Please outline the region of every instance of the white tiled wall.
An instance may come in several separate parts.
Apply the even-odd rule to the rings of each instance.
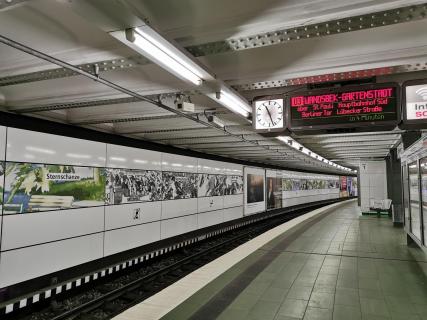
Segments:
[[[386,165],[385,161],[366,161],[360,163],[359,167],[360,177],[360,190],[359,194],[361,202],[361,207],[362,211],[369,211],[370,199],[387,199],[387,184]]]
[[[103,233],[74,238],[62,241],[58,241],[4,252],[1,253],[0,274],[0,287],[2,288],[12,284],[27,280],[87,262],[101,258],[103,255]]]
[[[127,168],[131,169],[154,170],[161,171],[161,153],[152,151],[135,148],[121,146],[108,144],[106,145],[107,151],[106,161],[107,167],[114,168]]]
[[[71,210],[40,212],[22,214],[4,215],[2,245],[1,251],[48,242],[104,231],[104,207],[95,207],[93,208],[84,208]]]
[[[105,167],[105,155],[106,145],[102,143],[48,134],[18,129],[12,128],[8,128],[7,141],[7,161],[40,163],[85,166],[94,166]]]
[[[150,243],[160,240],[160,221],[150,223],[138,225],[130,227],[112,230],[105,233],[104,248],[104,254],[105,256],[113,254],[141,246]]]
[[[135,203],[130,203],[119,205],[113,205],[105,207],[105,230],[120,228],[155,221],[159,221],[161,218],[161,205],[162,207],[160,200],[155,202]],[[136,210],[140,213],[136,216]]]
[[[0,126],[0,160],[4,160],[5,159],[5,155],[6,139],[6,127],[2,126]]]
[[[162,220],[161,225],[161,239],[163,239],[181,234],[192,231],[197,229],[198,223],[198,215],[192,215],[186,216],[167,220]]]
[[[3,228],[0,265],[0,288],[133,248],[198,229],[243,217],[244,213],[244,193],[233,195],[127,204],[23,214],[14,214],[3,216]],[[144,150],[53,135],[11,128],[7,128],[7,154],[4,160],[6,129],[0,125],[0,160],[23,162],[87,166],[197,173],[235,175],[243,176],[244,166],[241,165]],[[285,199],[284,206],[323,199],[321,195],[310,194],[306,192],[302,198],[292,193],[293,199]],[[265,211],[265,201],[246,209],[246,215]],[[245,168],[245,173],[264,175],[265,170],[261,168]],[[297,173],[282,171],[284,175],[301,175]],[[135,217],[136,209],[140,214]]]

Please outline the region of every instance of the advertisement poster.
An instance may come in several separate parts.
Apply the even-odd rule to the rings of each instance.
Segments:
[[[340,197],[348,197],[347,184],[347,177],[343,176],[340,176]]]
[[[224,195],[231,195],[242,194],[243,192],[243,178],[242,176],[234,175],[229,175],[227,176],[226,177],[226,185],[224,193]]]
[[[351,187],[350,196],[358,196],[357,185],[357,178],[355,177],[350,178],[351,180]]]
[[[244,186],[245,208],[245,215],[247,215],[265,211],[266,210],[265,191],[265,170],[260,168],[244,167]]]
[[[87,167],[22,163],[7,163],[5,171],[4,213],[8,214],[66,209],[104,205],[106,179],[104,169]]]
[[[162,200],[162,175],[160,171],[152,171],[132,169],[106,169],[106,174],[107,178],[106,185],[106,204],[118,204],[134,202],[151,201],[157,201]]]
[[[224,195],[226,187],[226,175],[204,174],[198,174],[199,181],[198,186],[198,197],[203,197],[220,196]]]
[[[267,177],[267,197],[266,195],[267,203],[267,210],[279,208],[283,207],[282,206],[282,179],[280,178],[271,177]]]
[[[264,201],[264,177],[260,175],[248,174],[247,177],[248,184],[247,193],[247,202],[249,203],[253,203],[260,202]]]
[[[197,180],[197,173],[177,172],[163,172],[163,200],[172,200],[181,199],[196,198],[198,189]]]

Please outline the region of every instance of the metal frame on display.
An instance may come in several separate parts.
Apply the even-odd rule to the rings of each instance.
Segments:
[[[353,132],[376,131],[381,131],[395,128],[401,120],[400,103],[400,87],[398,83],[372,83],[374,84],[369,84],[357,86],[345,86],[337,88],[332,88],[309,90],[296,94],[291,94],[286,96],[287,114],[288,112],[287,118],[288,122],[287,126],[291,131],[306,134],[331,133],[337,133],[349,131]],[[311,94],[323,94],[339,92],[345,90],[351,91],[354,90],[385,88],[383,87],[394,87],[396,91],[396,119],[394,120],[365,122],[350,123],[317,125],[303,125],[293,126],[291,113],[290,100],[292,97]]]
[[[427,117],[426,119],[414,120],[408,120],[407,117],[407,108],[406,103],[407,105],[406,96],[406,87],[410,86],[419,85],[425,84],[427,87],[427,79],[416,79],[414,80],[409,80],[402,83],[401,88],[401,97],[402,95],[401,101],[402,111],[401,115],[402,121],[400,125],[399,123],[399,128],[404,129],[426,129],[427,127]],[[427,104],[427,99],[426,101],[426,106]]]

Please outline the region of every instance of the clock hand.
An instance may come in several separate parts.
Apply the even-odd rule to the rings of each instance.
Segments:
[[[273,125],[274,122],[272,118],[271,114],[267,106],[265,106],[265,107],[270,118]]]

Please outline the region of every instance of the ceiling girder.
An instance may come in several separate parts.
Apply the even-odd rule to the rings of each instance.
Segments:
[[[319,23],[280,30],[275,30],[268,32],[253,35],[241,38],[231,38],[226,40],[195,45],[185,47],[189,52],[196,57],[250,49],[281,44],[291,41],[306,39],[314,37],[321,37],[359,30],[381,27],[388,25],[423,19],[426,17],[426,4],[420,4],[355,16]],[[84,64],[78,65],[79,68],[96,75],[95,67],[102,72],[118,70],[132,67],[149,63],[147,59],[139,55],[125,58],[117,58],[109,60],[97,61],[88,61]],[[0,86],[4,86],[73,76],[79,74],[64,68],[57,68],[42,71],[4,77],[0,79]],[[263,87],[294,85],[308,82],[308,78],[304,80],[298,79],[291,79],[280,81],[272,85],[265,82],[259,83]],[[258,89],[258,83],[236,86],[238,90]]]
[[[212,127],[191,127],[187,128],[180,128],[152,130],[140,130],[125,132],[123,133],[130,134],[146,134],[159,133],[180,132],[185,131],[206,130],[212,130]],[[226,127],[228,128],[226,129],[238,128],[245,127],[241,125],[231,125]],[[224,132],[225,136],[227,133],[225,130]]]

